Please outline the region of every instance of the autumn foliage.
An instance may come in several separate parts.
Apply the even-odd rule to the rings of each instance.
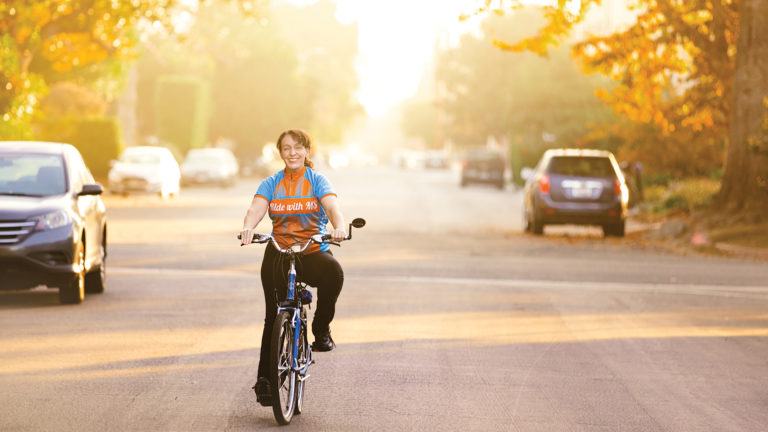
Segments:
[[[32,2],[24,0],[10,0],[0,3],[0,101],[0,112],[2,116],[1,135],[23,137],[29,133],[29,123],[49,85],[53,82],[69,78],[75,74],[103,64],[108,59],[123,58],[132,55],[136,42],[135,24],[140,20],[167,24],[168,16],[167,10],[175,4],[174,0],[111,1],[107,0],[40,0]]]
[[[649,162],[651,166],[679,175],[708,174],[722,166],[727,138],[738,29],[738,2],[730,0],[706,1],[658,1],[634,0],[630,6],[636,17],[635,23],[626,28],[606,36],[589,36],[574,45],[572,53],[587,73],[598,73],[611,78],[613,85],[598,92],[598,96],[629,122],[622,125],[625,156]],[[565,1],[561,0],[543,8],[545,23],[537,34],[515,41],[496,40],[495,45],[507,51],[531,51],[544,55],[554,46],[563,42],[577,25],[583,21],[591,9],[601,4],[600,0]],[[481,11],[502,13],[516,7],[516,3],[486,1]]]

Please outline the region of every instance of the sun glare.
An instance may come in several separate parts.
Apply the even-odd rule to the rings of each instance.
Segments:
[[[473,29],[473,22],[459,22],[459,15],[466,13],[469,2],[458,0],[427,0],[416,2],[405,0],[378,1],[372,0],[337,0],[338,17],[343,23],[354,22],[358,25],[359,56],[357,63],[360,85],[357,98],[370,116],[380,116],[405,99],[415,94],[432,61],[434,51],[437,45],[448,43],[460,34]]]

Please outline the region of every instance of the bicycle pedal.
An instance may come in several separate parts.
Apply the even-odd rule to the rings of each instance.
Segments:
[[[310,305],[312,303],[313,299],[313,295],[311,291],[307,290],[302,290],[300,294],[300,296],[302,304],[306,305]]]

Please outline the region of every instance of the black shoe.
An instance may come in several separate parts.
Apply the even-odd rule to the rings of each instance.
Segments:
[[[272,407],[272,401],[271,386],[269,380],[263,377],[258,379],[256,384],[252,387],[257,397],[257,402],[266,407]]]
[[[315,338],[314,342],[312,344],[312,350],[319,352],[325,352],[333,350],[336,346],[329,332],[325,334]]]

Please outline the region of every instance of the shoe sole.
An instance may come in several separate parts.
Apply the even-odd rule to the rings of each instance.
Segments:
[[[312,348],[313,352],[328,352],[333,350],[334,348],[335,350],[335,345],[329,348],[321,347],[317,347],[313,346]]]

